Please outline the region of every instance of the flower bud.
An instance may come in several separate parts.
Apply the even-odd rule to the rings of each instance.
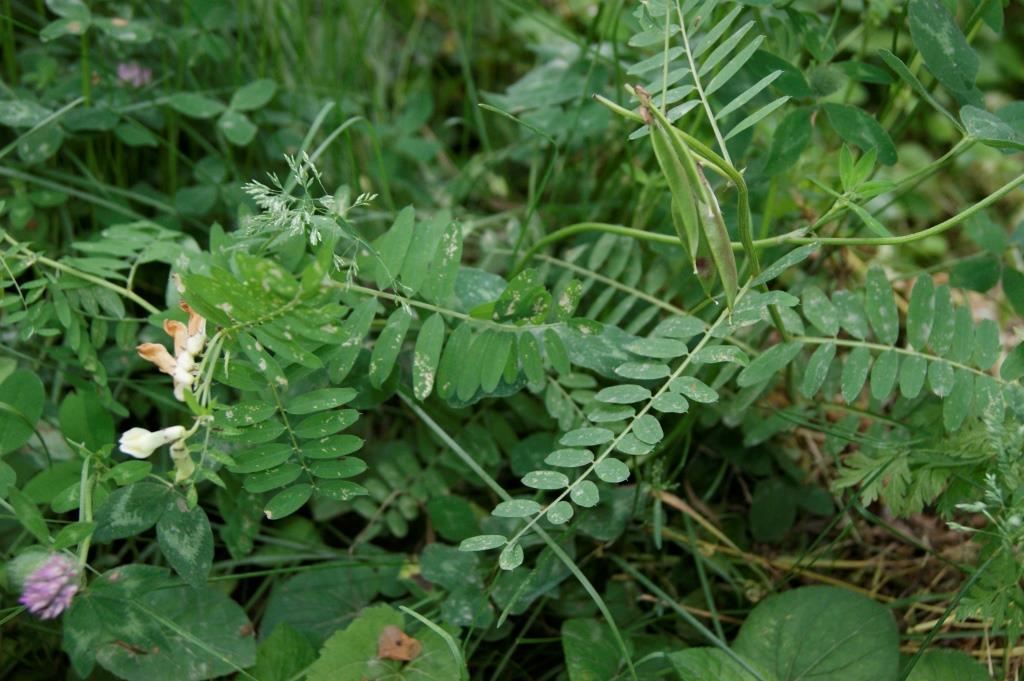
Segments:
[[[19,602],[40,619],[54,619],[70,606],[73,598],[79,589],[80,570],[74,560],[63,554],[54,554],[29,574],[24,580],[23,589]]]

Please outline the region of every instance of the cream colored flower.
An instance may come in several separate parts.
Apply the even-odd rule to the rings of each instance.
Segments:
[[[153,363],[158,367],[160,371],[173,376],[176,368],[176,360],[167,350],[163,345],[155,343],[143,343],[137,347],[138,354],[144,359]]]
[[[154,432],[141,428],[132,428],[122,434],[119,443],[121,451],[135,458],[148,458],[157,448],[182,439],[186,433],[184,426],[176,425]]]

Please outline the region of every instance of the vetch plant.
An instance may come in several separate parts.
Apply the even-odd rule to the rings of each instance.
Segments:
[[[0,678],[105,675],[132,680],[595,679],[730,681],[1011,681],[1020,671],[1024,337],[1023,106],[1013,78],[1024,63],[1021,5],[1000,0],[825,4],[678,0],[595,3],[195,3],[101,7],[75,0],[0,3],[0,434]]]

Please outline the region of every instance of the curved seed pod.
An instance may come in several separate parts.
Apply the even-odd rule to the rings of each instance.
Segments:
[[[672,198],[672,214],[675,227],[691,258],[696,273],[697,271],[697,254],[700,244],[700,233],[703,233],[722,284],[728,306],[731,311],[738,289],[738,273],[727,229],[716,197],[689,148],[674,132],[671,124],[660,110],[651,105],[650,94],[638,86],[635,91],[643,106],[642,113],[651,129],[652,144],[660,167],[668,182]]]

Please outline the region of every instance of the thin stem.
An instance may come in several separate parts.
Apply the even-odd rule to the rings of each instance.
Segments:
[[[708,99],[704,91],[702,82],[698,74],[697,66],[693,58],[687,32],[685,18],[678,0],[676,1],[676,9],[680,24],[680,31],[683,39],[685,52],[687,57],[693,82],[708,119],[714,135],[722,152],[722,156],[729,166],[733,165],[723,137],[718,127]],[[669,21],[668,13],[666,13],[666,21]]]

